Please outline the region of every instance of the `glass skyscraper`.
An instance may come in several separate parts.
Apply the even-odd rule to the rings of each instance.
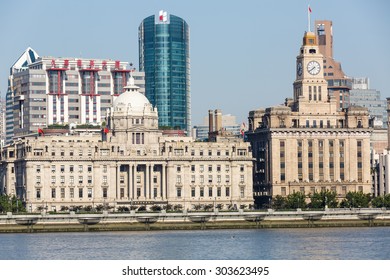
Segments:
[[[169,127],[175,129],[186,130],[189,134],[191,125],[190,116],[190,69],[189,46],[189,25],[182,19],[173,15],[169,15],[161,10],[158,18],[153,15],[148,17],[143,20],[139,27],[139,70],[145,72],[145,92],[146,96],[153,105],[157,107],[160,127]]]

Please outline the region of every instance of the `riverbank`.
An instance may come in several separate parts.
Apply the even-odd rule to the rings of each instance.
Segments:
[[[111,231],[133,231],[156,230],[192,230],[215,229],[240,229],[263,228],[303,228],[326,227],[363,227],[390,226],[390,210],[382,209],[327,209],[323,211],[303,211],[299,209],[295,211],[275,211],[271,209],[261,212],[254,211],[250,212],[243,211],[229,212],[177,212],[169,213],[163,211],[157,213],[147,212],[111,213],[107,212],[91,214],[79,214],[72,212],[65,214],[51,214],[45,213],[35,214],[17,215],[10,213],[6,215],[0,215],[0,233],[52,232]]]

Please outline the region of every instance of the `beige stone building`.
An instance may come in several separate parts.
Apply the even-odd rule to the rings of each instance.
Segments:
[[[296,60],[296,79],[293,85],[293,99],[286,99],[285,105],[251,111],[249,115],[249,126],[248,139],[252,146],[253,154],[256,159],[254,171],[254,189],[257,197],[263,198],[263,202],[273,196],[280,195],[285,196],[294,192],[302,192],[307,194],[326,189],[336,191],[341,197],[350,191],[362,191],[368,194],[371,190],[370,165],[370,140],[369,117],[367,109],[360,107],[352,107],[339,111],[338,103],[333,94],[328,94],[327,82],[324,78],[323,57],[316,42],[316,35],[311,32],[306,32],[303,39],[303,43]]]
[[[249,145],[238,138],[217,137],[216,142],[194,142],[191,137],[165,137],[158,129],[158,114],[144,95],[140,93],[132,78],[125,92],[115,99],[112,110],[107,112],[107,128],[98,134],[87,131],[77,133],[71,130],[67,134],[51,136],[47,135],[23,138],[10,145],[3,148],[1,154],[0,189],[2,193],[14,194],[26,201],[27,207],[32,212],[41,207],[57,211],[64,207],[83,206],[109,205],[113,207],[139,205],[180,205],[185,209],[192,209],[199,205],[223,205],[223,208],[253,204],[252,173],[253,163]]]

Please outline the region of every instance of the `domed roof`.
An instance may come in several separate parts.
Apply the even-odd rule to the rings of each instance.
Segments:
[[[143,94],[138,91],[139,87],[134,85],[134,78],[130,77],[128,84],[123,88],[127,91],[125,91],[115,99],[113,103],[114,111],[118,110],[115,108],[121,107],[130,108],[132,112],[138,112],[140,113],[144,112],[145,106],[151,106],[150,102],[149,101]]]

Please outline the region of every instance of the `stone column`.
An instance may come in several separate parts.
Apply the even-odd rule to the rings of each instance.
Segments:
[[[166,186],[166,165],[164,162],[162,165],[162,173],[161,180],[162,196],[162,200],[167,199]]]
[[[144,166],[146,167],[145,170],[145,181],[146,197],[144,198],[149,199],[150,197],[150,175],[149,170],[150,166],[151,165],[147,164]]]

